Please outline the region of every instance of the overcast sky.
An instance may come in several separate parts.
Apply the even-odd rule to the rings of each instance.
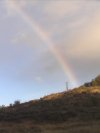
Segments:
[[[80,85],[92,79],[96,76],[100,74],[100,2],[95,0],[85,0],[50,0],[52,1],[44,0],[0,0],[0,104],[8,104],[18,99],[20,99],[22,102],[41,97],[42,96],[56,92],[65,91],[65,82],[68,81],[69,85],[69,89]]]

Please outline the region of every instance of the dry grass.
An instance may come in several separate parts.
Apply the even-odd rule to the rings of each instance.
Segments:
[[[16,123],[0,123],[0,133],[99,133],[100,131],[100,121],[85,122],[79,121],[81,122],[77,121],[73,121],[75,122],[70,121],[68,122],[62,123],[56,124],[58,123],[52,124],[35,124],[31,122],[27,122],[19,123],[20,124]]]

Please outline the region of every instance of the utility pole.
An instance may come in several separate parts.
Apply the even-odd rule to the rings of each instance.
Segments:
[[[68,82],[66,82],[66,89],[68,92]]]

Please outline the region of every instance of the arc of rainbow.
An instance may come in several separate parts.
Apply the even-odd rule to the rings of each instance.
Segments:
[[[78,86],[78,82],[77,79],[72,71],[71,67],[64,59],[61,53],[60,52],[60,51],[51,40],[43,28],[36,22],[35,21],[34,19],[30,17],[27,13],[22,10],[20,6],[19,7],[17,3],[14,2],[16,1],[12,1],[12,5],[11,9],[12,7],[14,11],[15,10],[19,15],[20,13],[20,15],[24,20],[25,21],[26,21],[28,25],[32,28],[33,32],[34,30],[38,36],[44,41],[46,45],[48,45],[49,48],[53,55],[54,55],[61,66],[63,70],[67,76],[69,80],[72,84],[72,87]]]

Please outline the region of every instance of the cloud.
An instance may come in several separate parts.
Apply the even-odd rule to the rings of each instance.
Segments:
[[[15,0],[10,1],[12,0],[8,1],[10,0],[5,0],[4,3],[5,6],[4,6],[6,13],[6,17],[8,17],[16,14],[15,13],[13,10],[14,6],[13,1]]]
[[[63,54],[69,57],[78,58],[88,58],[95,59],[100,58],[99,54],[100,52],[100,36],[99,38],[100,32],[100,4],[99,2],[91,1],[93,2],[87,1],[76,1],[78,2],[70,1],[62,1],[58,0],[60,1],[51,1],[51,2],[47,4],[46,8],[44,8],[44,11],[47,12],[48,15],[46,23],[50,23],[48,25],[50,24],[47,29],[50,34],[51,37],[54,41],[61,49]],[[56,20],[55,19],[57,18],[57,21],[54,21],[52,24],[52,20]]]
[[[75,12],[79,9],[80,5],[79,7],[79,2],[73,2],[75,1],[71,2],[73,1],[57,0],[59,1],[54,1],[48,2],[48,3],[45,8],[46,9],[44,9],[46,13],[47,11],[47,14],[51,16],[55,16],[56,18],[61,17],[61,18],[70,13],[74,13]]]
[[[30,7],[32,7],[32,8],[36,5],[37,1],[35,0],[28,0],[30,1],[24,0],[20,0],[22,1],[16,0],[4,0],[4,4],[5,6],[4,7],[6,11],[6,15],[8,15],[5,17],[15,16],[15,14],[16,16],[15,7],[17,3],[19,7],[20,6],[22,8],[26,9]]]
[[[100,35],[99,37],[100,33],[100,16],[99,11],[97,14],[97,11],[95,15],[94,13],[94,16],[90,18],[90,20],[86,23],[85,24],[83,28],[81,29],[80,30],[78,34],[74,36],[73,46],[73,50],[72,48],[70,49],[71,55],[72,56],[79,58],[89,58],[93,59],[93,58],[95,59],[100,58],[100,54],[99,56],[100,50]]]
[[[77,60],[77,64],[82,68],[81,63],[83,66],[82,62],[83,60],[84,63],[86,58],[87,63],[89,59],[93,60],[93,63],[95,59],[97,61],[100,57],[100,36],[99,38],[100,30],[100,14],[99,16],[100,10],[96,7],[98,7],[97,4],[87,2],[87,4],[84,2],[64,1],[66,0],[60,1],[62,0],[54,1],[44,1],[43,5],[41,1],[40,3],[35,1],[36,6],[34,9],[34,13],[31,9],[32,5],[31,5],[33,1],[29,0],[29,1],[22,0],[20,1],[16,1],[20,6],[22,10],[29,13],[30,17],[34,17],[34,18],[38,24],[39,23],[42,28],[46,26],[47,33],[50,33],[52,43],[54,41],[56,46],[60,48],[60,50],[65,58],[66,62],[69,59],[73,67],[73,69],[76,64],[75,60]],[[14,60],[19,64],[16,60],[20,59],[19,63],[21,61],[26,62],[25,64],[23,63],[21,68],[15,68],[18,69],[18,78],[21,79],[27,79],[27,81],[35,81],[40,82],[42,79],[46,81],[49,80],[55,80],[62,77],[59,75],[64,75],[62,71],[60,66],[52,55],[49,50],[44,44],[36,33],[35,33],[33,29],[32,31],[27,28],[25,30],[21,31],[19,27],[18,32],[19,33],[15,32],[14,34],[14,38],[13,38],[11,43],[16,47],[17,51],[15,57],[12,61],[13,62]],[[7,8],[8,12],[10,15],[14,15],[18,19],[16,16],[15,12],[11,9],[15,7],[12,7],[14,6],[9,4]],[[13,58],[14,53],[10,54]],[[14,23],[16,23],[16,20],[13,20]],[[23,24],[24,21],[19,22]],[[75,68],[77,72],[80,71]],[[20,58],[21,55],[22,60]],[[9,33],[10,35],[10,30]],[[19,50],[22,49],[21,51]],[[92,61],[91,62],[92,65]]]
[[[36,53],[35,55],[33,51],[32,58],[33,59],[27,59],[26,57],[26,62],[28,62],[27,65],[23,66],[24,67],[20,69],[17,76],[17,79],[21,81],[32,82],[36,82],[37,84],[40,83],[44,83],[42,84],[49,82],[53,81],[51,82],[53,82],[57,80],[57,79],[61,80],[60,79],[63,74],[61,73],[63,73],[61,68],[59,64],[50,52],[49,50],[48,50],[44,52],[43,52],[41,48],[42,54],[40,52],[38,56],[36,56]],[[36,49],[35,50],[36,52]]]
[[[41,83],[45,82],[44,81],[42,77],[38,76],[35,78],[36,82]]]
[[[14,44],[18,44],[21,43],[28,44],[26,43],[31,44],[34,42],[32,37],[30,33],[27,31],[19,31],[12,40],[11,42]]]
[[[68,32],[73,30],[74,31],[73,27],[74,28],[76,28],[83,25],[88,19],[88,18],[92,16],[90,15],[95,13],[94,12],[98,10],[100,6],[99,2],[91,1],[92,2],[84,0],[83,2],[83,0],[77,1],[69,1],[61,0],[63,1],[59,0],[56,0],[48,2],[45,4],[44,3],[43,10],[46,17],[41,20],[45,20],[42,22],[45,23],[44,25],[48,31],[51,36],[53,35],[51,34],[56,34],[60,33],[60,35],[68,33]],[[66,30],[66,33],[65,32]]]

